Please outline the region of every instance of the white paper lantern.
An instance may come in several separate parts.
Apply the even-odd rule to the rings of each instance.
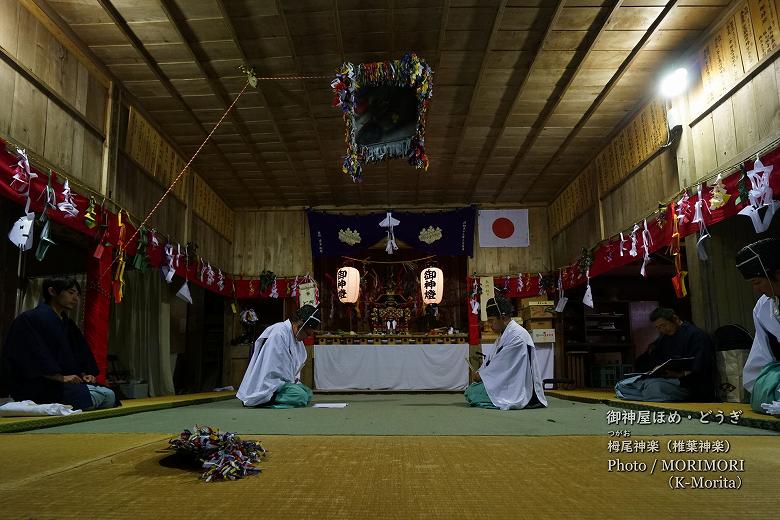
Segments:
[[[359,271],[353,267],[342,267],[337,271],[336,284],[337,293],[339,300],[343,303],[353,303],[357,302],[359,293],[360,277]]]
[[[426,304],[438,304],[442,301],[443,293],[443,281],[444,283],[443,273],[441,269],[433,267],[429,267],[422,270],[420,278],[421,287],[423,302]]]

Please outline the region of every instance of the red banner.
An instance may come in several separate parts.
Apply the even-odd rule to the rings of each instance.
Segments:
[[[108,246],[99,260],[91,256],[87,263],[87,283],[85,299],[85,327],[84,334],[96,360],[99,369],[98,382],[104,385],[108,367],[108,350],[110,299],[112,279],[109,268],[112,256],[112,248]]]

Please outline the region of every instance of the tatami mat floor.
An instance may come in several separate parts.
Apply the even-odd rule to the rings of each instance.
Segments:
[[[730,437],[731,452],[723,457],[745,460],[744,472],[728,474],[729,478],[741,477],[741,489],[670,489],[669,483],[678,472],[664,471],[661,461],[651,473],[654,459],[677,458],[671,455],[631,454],[620,457],[626,462],[637,461],[647,464],[646,472],[609,472],[607,463],[618,456],[607,452],[607,436],[507,437],[475,436],[319,436],[263,436],[260,441],[271,451],[261,474],[233,482],[204,483],[194,471],[165,466],[166,436],[143,434],[65,434],[47,435],[3,434],[0,450],[5,469],[0,478],[1,517],[48,519],[91,518],[142,519],[341,519],[501,519],[550,518],[605,519],[682,517],[703,518],[777,518],[778,441],[776,437]],[[686,483],[699,476],[718,480],[719,473],[685,473]],[[679,458],[714,458],[691,454]]]

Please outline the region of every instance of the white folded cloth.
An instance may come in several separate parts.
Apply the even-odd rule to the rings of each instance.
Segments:
[[[760,405],[768,414],[775,415],[780,415],[780,401],[774,401],[771,403],[764,403]]]
[[[76,413],[81,413],[80,409],[74,410],[72,406],[57,403],[45,404],[38,404],[29,400],[17,402],[8,402],[0,407],[0,417],[31,416],[64,416]]]

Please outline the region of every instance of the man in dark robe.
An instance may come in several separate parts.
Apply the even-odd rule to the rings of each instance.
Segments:
[[[43,301],[34,309],[22,313],[12,322],[3,347],[2,355],[3,373],[12,398],[17,401],[31,400],[38,404],[58,403],[70,405],[77,409],[109,408],[117,405],[113,390],[97,384],[96,377],[99,373],[95,359],[83,335],[75,323],[64,312],[76,310],[80,295],[80,287],[74,278],[50,278],[43,282]]]
[[[691,401],[710,402],[715,399],[715,378],[714,349],[712,340],[708,334],[690,323],[682,321],[671,309],[657,308],[650,314],[650,320],[661,334],[644,355],[637,357],[636,366],[638,370],[654,371],[652,374],[635,375],[619,381],[615,388],[617,397],[628,400],[660,402],[679,401]],[[651,370],[671,360],[680,358],[694,358],[684,363],[685,368]]]

